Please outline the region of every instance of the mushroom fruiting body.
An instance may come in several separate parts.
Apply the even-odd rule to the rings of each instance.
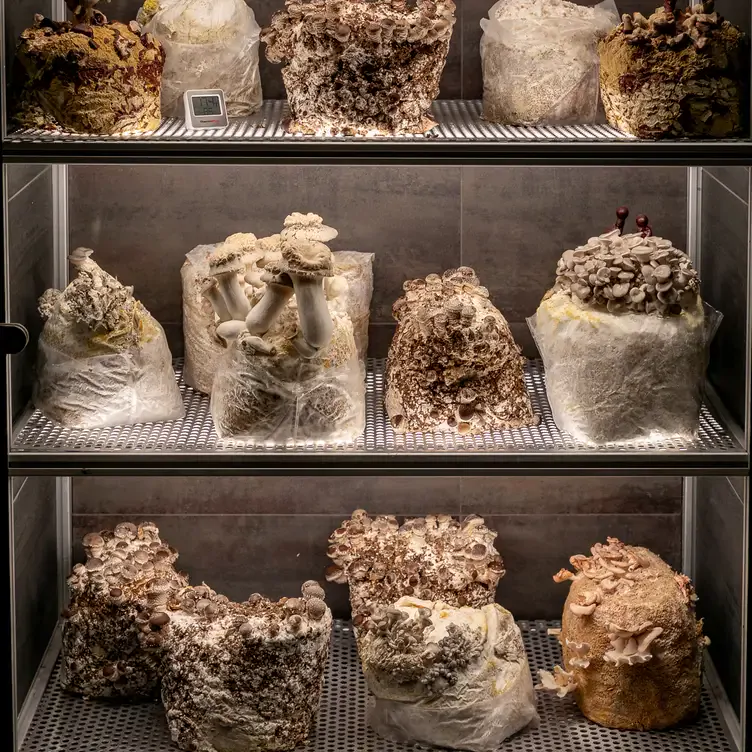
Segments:
[[[556,667],[554,674],[541,673],[541,688],[556,691],[561,695],[573,691],[580,709],[587,718],[609,728],[630,729],[662,729],[684,722],[696,714],[700,705],[702,658],[705,641],[702,635],[702,623],[694,613],[691,585],[648,549],[629,546],[614,538],[609,538],[606,544],[593,545],[590,556],[575,555],[569,559],[577,574],[569,578],[571,585],[564,611],[559,639],[562,647],[563,668]],[[554,576],[556,582],[564,582],[563,571]]]
[[[179,592],[179,606],[170,612],[170,634],[165,638],[162,697],[172,738],[182,749],[206,752],[237,752],[255,750],[290,751],[304,745],[317,711],[328,660],[333,616],[322,598],[304,602],[295,610],[286,609],[284,599],[276,602],[257,594],[243,602],[234,602],[208,588],[186,588]]]
[[[251,334],[261,336],[269,330],[287,305],[295,291],[293,287],[276,278],[272,277],[268,282],[262,298],[250,311],[245,318],[245,326]]]
[[[239,336],[247,331],[244,321],[230,320],[220,324],[216,330],[218,336],[227,341],[230,342],[237,340]]]
[[[338,236],[338,232],[336,229],[323,224],[323,217],[312,213],[304,214],[298,212],[294,212],[286,218],[284,223],[285,227],[281,234],[281,238],[292,241],[299,240],[317,241],[327,243]]]
[[[333,257],[328,247],[321,242],[315,241],[283,239],[282,246],[282,259],[271,264],[268,268],[269,272],[276,275],[285,274],[291,279],[296,299],[301,334],[309,346],[315,350],[321,349],[329,343],[333,332],[333,324],[324,290],[323,279],[333,276]]]
[[[197,280],[202,294],[210,303],[220,323],[230,321],[232,317],[226,304],[224,299],[219,290],[216,279],[209,277],[205,277]]]
[[[537,719],[532,679],[520,631],[511,614],[495,602],[478,608],[452,606],[440,601],[435,602],[405,596],[391,605],[372,609],[368,618],[355,628],[364,675],[373,699],[369,702],[368,724],[378,733],[388,739],[398,737],[400,741],[419,742],[450,749],[486,752],[498,749],[501,742]]]
[[[242,250],[232,244],[225,244],[216,250],[209,258],[209,263],[211,274],[216,280],[222,297],[232,318],[232,319],[243,321],[250,308],[250,304],[238,280],[238,274],[245,272],[245,265]]]

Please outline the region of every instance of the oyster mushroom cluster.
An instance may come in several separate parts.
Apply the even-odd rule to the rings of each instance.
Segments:
[[[139,526],[124,521],[111,530],[87,534],[83,540],[87,561],[75,565],[68,581],[71,599],[64,615],[61,683],[66,690],[91,697],[142,699],[156,696],[158,692],[162,651],[165,634],[168,629],[167,604],[187,583],[186,577],[174,568],[179,553],[160,538],[159,529],[146,521]]]
[[[176,596],[169,612],[170,630],[162,681],[162,699],[172,737],[181,749],[220,752],[237,749],[292,750],[303,744],[308,736],[319,705],[328,658],[332,625],[332,615],[324,600],[324,591],[314,580],[303,584],[300,597],[272,601],[256,593],[243,603],[233,602],[204,585],[184,588]]]
[[[520,631],[510,613],[495,603],[478,608],[454,607],[440,601],[433,602],[405,596],[391,606],[378,609],[371,620],[358,629],[358,648],[365,678],[374,700],[367,709],[369,725],[381,735],[399,742],[419,742],[473,752],[496,752],[499,743],[537,719],[532,681]]]
[[[186,752],[226,752],[231,749],[292,750],[305,742],[319,705],[330,644],[332,620],[323,589],[315,580],[303,583],[300,596],[273,601],[255,592],[243,603],[234,602],[204,584],[190,587],[187,576],[174,570],[178,552],[161,540],[157,526],[146,521],[138,526],[124,521],[111,530],[87,534],[82,541],[87,554],[86,564],[76,564],[68,581],[72,599],[64,614],[62,687],[88,698],[154,699],[160,694],[173,740]]]
[[[49,289],[39,299],[39,311],[45,322],[39,342],[34,404],[48,417],[70,428],[89,428],[182,418],[184,411],[181,396],[176,383],[170,350],[162,327],[135,297],[133,287],[124,285],[97,265],[89,248],[78,248],[70,254],[69,260],[77,276],[63,291]]]
[[[560,697],[573,692],[582,713],[588,718],[607,727],[625,729],[663,729],[693,718],[699,710],[703,651],[708,642],[702,633],[702,621],[696,618],[694,604],[697,599],[689,579],[673,570],[657,555],[645,548],[629,546],[614,538],[608,538],[606,544],[593,545],[590,556],[578,555],[569,559],[574,571],[562,569],[553,577],[556,582],[570,581],[571,585],[564,609],[560,638],[564,665],[551,672],[541,672],[540,689],[556,692]]]
[[[697,306],[700,286],[698,275],[686,253],[674,247],[670,240],[654,236],[644,231],[623,235],[619,228],[590,239],[587,243],[572,250],[565,251],[557,265],[554,292],[563,291],[587,305],[606,310],[611,313],[627,312],[653,314],[661,316],[675,315]]]
[[[335,275],[334,254],[320,238],[332,239],[338,233],[317,215],[292,214],[279,235],[258,242],[253,235],[232,236],[208,257],[209,275],[214,281],[204,287],[204,294],[212,303],[216,318],[216,335],[229,349],[216,371],[212,386],[211,410],[218,436],[280,441],[307,439],[339,441],[352,440],[363,430],[365,390],[347,303],[349,286],[345,278]]]
[[[398,324],[388,355],[386,407],[392,426],[397,433],[412,431],[451,431],[465,435],[534,425],[538,422],[525,387],[523,369],[524,360],[503,315],[490,301],[488,290],[482,286],[471,267],[447,270],[442,276],[436,274],[403,283],[405,294],[393,305],[393,314]]]
[[[78,133],[106,135],[157,129],[161,121],[160,95],[165,56],[162,45],[135,20],[129,23],[111,22],[95,7],[99,0],[65,0],[73,15],[73,21],[55,21],[38,14],[34,18],[34,25],[21,34],[16,56],[18,89],[15,93],[17,122],[21,127],[42,128],[60,127]]]
[[[667,0],[647,19],[638,12],[622,15],[622,23],[599,45],[601,92],[608,120],[615,127],[640,138],[693,137],[721,138],[744,135],[749,114],[744,111],[749,77],[749,41],[740,29],[724,19],[715,9],[715,0],[708,0],[677,11],[676,0]]]
[[[709,345],[721,316],[701,300],[699,278],[688,256],[667,240],[653,235],[646,215],[637,216],[638,232],[621,235],[629,211],[623,206],[618,211],[616,228],[563,253],[557,265],[555,285],[545,294],[529,324],[545,367],[547,397],[557,427],[577,440],[591,444],[632,441],[694,440],[698,431]]]
[[[455,18],[455,3],[451,0],[311,0],[286,0],[285,9],[274,14],[270,26],[261,33],[267,45],[266,55],[271,62],[284,64],[282,73],[292,118],[289,128],[295,132],[326,134],[422,133],[436,125],[427,115],[431,102],[438,96],[440,78],[446,59]]]
[[[487,528],[482,518],[472,515],[460,522],[448,515],[430,515],[424,518],[411,518],[400,524],[394,516],[370,516],[363,510],[357,510],[329,538],[328,556],[334,562],[326,571],[327,580],[348,585],[355,626],[368,625],[373,609],[391,605],[404,596],[448,603],[456,607],[467,606],[479,608],[494,601],[496,586],[505,572],[502,560],[493,545],[497,534]]]

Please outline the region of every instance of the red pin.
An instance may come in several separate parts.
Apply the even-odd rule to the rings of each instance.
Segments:
[[[653,230],[649,223],[649,218],[645,214],[641,214],[636,217],[636,222],[637,226],[643,237],[648,237],[653,235]]]
[[[625,206],[622,206],[617,209],[616,213],[617,219],[614,229],[618,229],[620,234],[623,234],[624,229],[626,220],[629,215],[629,208]]]

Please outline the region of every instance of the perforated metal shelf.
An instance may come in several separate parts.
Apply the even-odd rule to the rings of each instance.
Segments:
[[[639,141],[607,125],[581,125],[530,127],[502,126],[483,121],[481,102],[474,100],[439,100],[432,105],[432,116],[439,125],[427,134],[381,137],[306,136],[289,134],[283,126],[289,114],[286,100],[270,100],[252,117],[233,120],[227,128],[209,131],[188,131],[182,119],[166,119],[155,132],[107,136],[93,136],[37,129],[11,131],[3,145],[4,157],[10,161],[107,162],[159,161],[164,162],[276,162],[282,158],[299,163],[362,163],[405,162],[418,163],[457,162],[584,163],[709,164],[744,162],[752,152],[752,143],[745,141]]]
[[[157,704],[118,705],[85,700],[63,693],[58,686],[59,663],[43,694],[21,748],[21,752],[175,752],[177,748],[171,743],[162,708]],[[735,752],[735,746],[727,737],[721,716],[709,691],[704,689],[700,716],[692,724],[671,730],[656,732],[627,732],[606,729],[588,721],[579,713],[571,697],[560,699],[547,694],[538,696],[540,727],[523,731],[502,743],[501,752]],[[407,752],[428,749],[381,740],[365,724],[365,713],[368,696],[359,666],[352,629],[345,623],[337,622],[333,633],[332,652],[317,724],[305,748],[305,752]],[[561,660],[557,640],[546,633],[552,622],[519,622],[533,675],[541,668],[549,669]]]
[[[578,441],[557,428],[546,396],[544,372],[540,361],[529,361],[524,375],[539,426],[464,437],[448,433],[422,433],[394,434],[384,408],[384,361],[371,359],[367,372],[366,429],[355,442],[336,444],[320,442],[292,442],[280,445],[218,439],[209,412],[209,398],[187,386],[182,379],[182,362],[176,361],[176,372],[186,414],[183,420],[86,430],[63,428],[35,410],[16,432],[9,463],[13,474],[47,472],[116,474],[124,470],[158,474],[171,471],[196,475],[216,467],[236,473],[293,472],[342,472],[356,474],[373,472],[418,473],[422,472],[467,473],[591,472],[642,471],[650,473],[683,471],[686,475],[746,468],[747,455],[717,417],[703,406],[697,440],[692,441],[672,440],[591,446]]]

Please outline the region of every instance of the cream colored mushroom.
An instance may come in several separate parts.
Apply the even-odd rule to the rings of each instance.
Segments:
[[[214,311],[220,322],[230,321],[232,317],[224,300],[220,292],[216,279],[212,277],[201,277],[197,280],[197,284],[203,297],[209,301]]]
[[[238,280],[238,274],[245,272],[245,265],[242,250],[232,244],[228,245],[225,244],[213,252],[209,257],[210,273],[216,280],[222,297],[232,318],[236,320],[243,321],[250,308],[250,304]]]
[[[535,685],[536,690],[556,692],[557,696],[561,698],[575,691],[577,687],[576,681],[573,674],[564,670],[564,669],[557,665],[552,672],[539,670],[539,675],[540,683]]]
[[[244,321],[230,320],[222,323],[217,326],[216,331],[217,335],[228,342],[234,342],[239,336],[247,331],[246,325]]]
[[[301,355],[308,357],[329,343],[334,327],[324,291],[323,282],[325,278],[333,276],[333,257],[329,248],[319,241],[298,241],[282,240],[282,259],[269,265],[268,270],[272,274],[289,276],[293,284],[299,318],[300,336],[293,341]]]
[[[614,624],[610,624],[608,637],[611,642],[612,649],[604,654],[604,661],[613,663],[615,665],[634,665],[649,662],[653,656],[649,649],[652,643],[663,631],[662,627],[653,627],[651,623],[647,622],[634,629],[624,628]]]
[[[570,608],[571,612],[579,616],[588,616],[592,615],[595,610],[597,604],[593,603],[586,606],[578,604],[571,603]]]
[[[286,283],[283,275],[268,278],[266,289],[260,301],[253,307],[245,318],[245,326],[248,332],[253,335],[263,335],[268,331],[284,309],[295,291],[291,284]]]
[[[589,655],[590,651],[590,645],[587,643],[579,643],[571,641],[567,638],[566,641],[566,646],[575,654],[574,657],[569,659],[568,664],[570,668],[574,667],[584,669],[589,667],[590,663]]]
[[[284,221],[284,229],[281,234],[282,239],[317,241],[325,243],[335,239],[338,235],[338,231],[331,227],[324,225],[322,217],[312,213],[304,214],[297,212],[293,212]]]

